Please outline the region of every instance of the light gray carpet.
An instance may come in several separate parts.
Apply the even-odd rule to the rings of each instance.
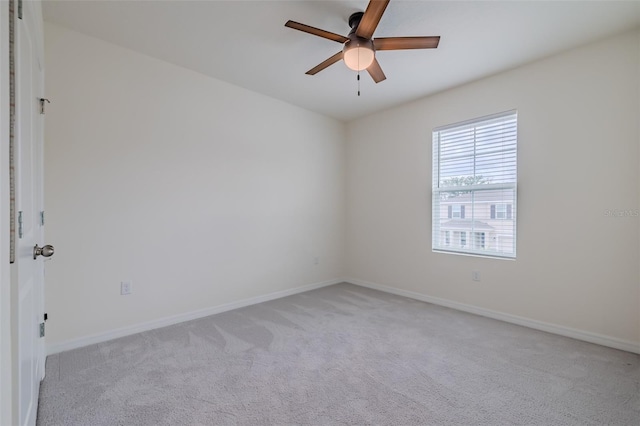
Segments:
[[[640,356],[347,284],[341,284],[51,356],[47,359],[46,378],[42,384],[38,417],[38,425],[456,425],[640,425]]]

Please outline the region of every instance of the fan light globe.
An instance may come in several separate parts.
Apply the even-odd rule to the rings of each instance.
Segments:
[[[347,67],[355,71],[359,71],[367,69],[372,63],[374,61],[375,55],[371,41],[365,40],[364,42],[359,40],[350,40],[345,43],[343,51],[343,59]]]

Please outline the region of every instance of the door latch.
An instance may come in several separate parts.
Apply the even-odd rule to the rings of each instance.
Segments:
[[[39,99],[40,103],[40,114],[45,114],[45,102],[48,103],[50,103],[50,100],[45,98],[41,98]]]

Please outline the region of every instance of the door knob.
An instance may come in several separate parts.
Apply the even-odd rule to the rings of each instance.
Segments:
[[[38,247],[37,243],[34,247],[33,253],[33,257],[34,261],[37,257],[37,256],[50,257],[54,254],[54,247],[51,245],[46,245],[42,247]]]

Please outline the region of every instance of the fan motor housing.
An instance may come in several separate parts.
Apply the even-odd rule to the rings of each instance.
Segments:
[[[375,51],[373,41],[365,38],[359,37],[354,34],[349,34],[349,39],[346,43],[345,41],[343,50],[346,51],[358,47],[368,48],[370,50]]]
[[[365,12],[356,12],[349,16],[349,23],[351,30],[347,36],[349,39],[349,41],[345,42],[343,51],[345,52],[353,48],[359,47],[363,47],[375,51],[373,41],[356,35],[356,31]]]

